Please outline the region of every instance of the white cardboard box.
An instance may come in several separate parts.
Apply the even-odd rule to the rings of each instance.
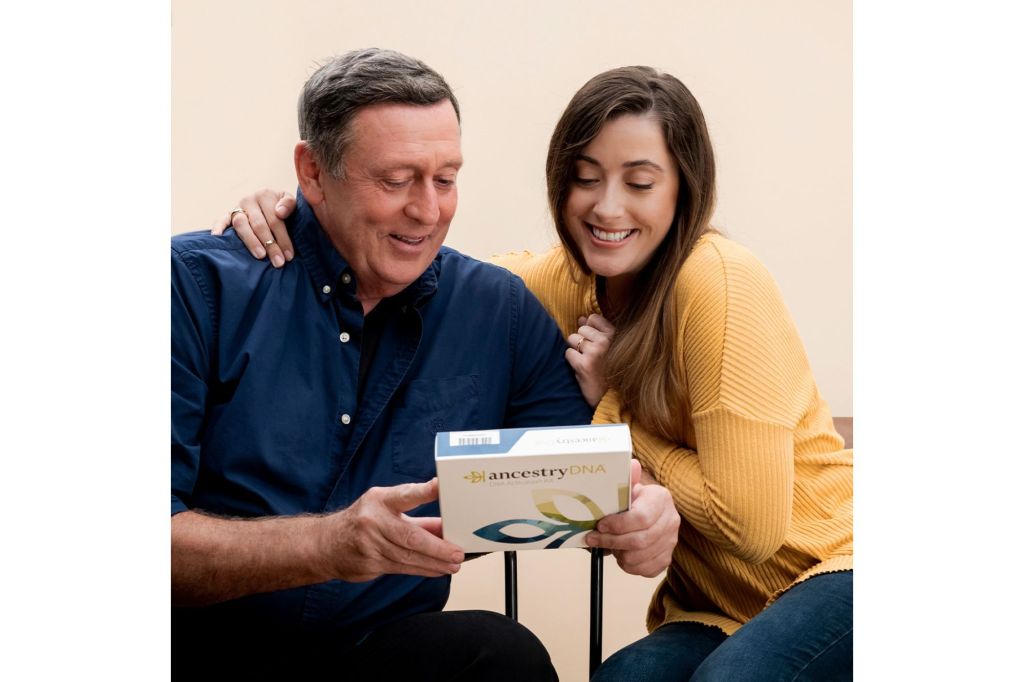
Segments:
[[[628,509],[630,498],[630,462],[632,450],[629,428],[623,424],[519,429],[507,429],[438,433],[435,440],[435,458],[440,487],[440,502],[444,538],[470,552],[585,547],[584,537],[603,516]]]

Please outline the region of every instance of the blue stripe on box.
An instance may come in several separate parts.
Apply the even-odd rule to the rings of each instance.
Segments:
[[[520,439],[526,431],[558,430],[584,427],[590,429],[613,427],[621,427],[621,424],[604,424],[598,425],[584,424],[546,427],[499,429],[476,429],[471,431],[449,432],[438,432],[435,437],[435,458],[454,456],[506,454]],[[499,436],[499,444],[483,444],[451,445],[451,433],[476,433],[496,430]]]

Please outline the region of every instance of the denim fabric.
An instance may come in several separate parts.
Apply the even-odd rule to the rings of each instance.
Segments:
[[[444,248],[418,280],[385,304],[389,310],[376,335],[376,347],[360,396],[359,373],[364,318],[354,273],[329,240],[300,192],[296,210],[288,220],[297,258],[281,270],[252,258],[240,240],[193,233],[172,238],[172,367],[171,514],[193,508],[236,518],[330,512],[348,506],[369,488],[429,480],[434,475],[433,442],[437,431],[586,424],[592,415],[564,358],[565,342],[554,323],[518,276]],[[335,644],[353,643],[370,630],[416,613],[441,609],[447,599],[449,579],[393,575],[358,584],[339,581],[246,597],[206,608],[172,610],[175,647],[185,640],[215,642],[233,633],[251,649],[285,635],[305,638],[328,635]],[[436,501],[410,513],[438,516]]]
[[[853,572],[846,571],[816,576],[795,586],[729,637],[716,628],[696,623],[670,623],[616,653],[603,663],[591,680],[598,682],[726,681],[730,682],[837,681],[852,679],[853,617]]]

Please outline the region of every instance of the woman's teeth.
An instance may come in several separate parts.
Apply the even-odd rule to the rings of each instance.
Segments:
[[[612,232],[608,232],[588,224],[588,226],[593,234],[601,241],[618,242],[623,240],[633,233],[636,230],[629,230]]]

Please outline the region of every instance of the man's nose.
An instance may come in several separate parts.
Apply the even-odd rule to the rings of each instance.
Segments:
[[[431,182],[418,183],[412,197],[406,207],[406,214],[414,220],[423,225],[435,225],[439,219],[439,205],[437,191]]]

